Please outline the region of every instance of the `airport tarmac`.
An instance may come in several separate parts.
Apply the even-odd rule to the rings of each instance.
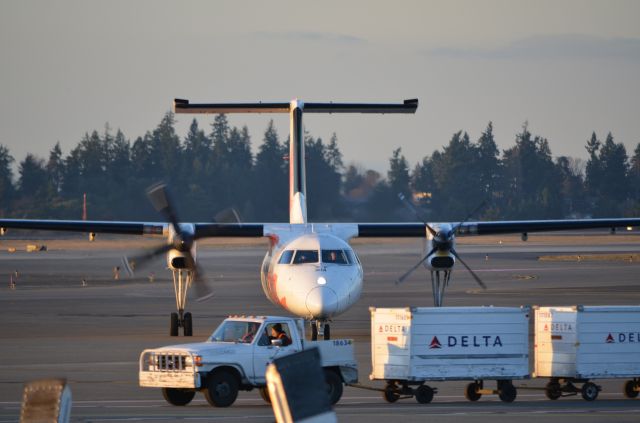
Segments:
[[[93,244],[79,240],[45,241],[50,251],[26,253],[19,247],[36,241],[0,240],[0,422],[18,422],[24,382],[43,377],[66,377],[73,392],[72,420],[80,422],[153,421],[273,421],[272,409],[261,401],[257,392],[241,392],[237,402],[228,409],[211,408],[200,394],[187,407],[168,406],[157,389],[142,389],[137,385],[138,357],[142,349],[187,341],[168,336],[169,314],[176,308],[170,276],[161,259],[132,279],[113,280],[113,270],[123,253],[154,245],[161,240],[109,240]],[[449,306],[495,305],[500,306],[539,305],[640,305],[640,262],[632,260],[631,254],[640,252],[640,234],[626,233],[617,235],[543,236],[531,235],[527,243],[520,242],[518,237],[475,237],[471,243],[460,240],[457,251],[489,286],[484,292],[461,266],[457,266],[444,301]],[[439,390],[431,404],[421,405],[409,398],[388,405],[378,392],[348,388],[336,409],[339,421],[374,423],[392,421],[474,422],[516,417],[521,421],[637,422],[640,414],[640,399],[628,400],[621,393],[622,380],[598,380],[603,389],[597,400],[589,404],[577,396],[548,401],[540,389],[547,380],[514,381],[516,386],[534,389],[520,389],[515,403],[504,404],[494,395],[484,396],[476,403],[467,402],[462,394],[466,382],[429,382]],[[394,280],[420,259],[421,240],[359,240],[355,246],[365,269],[364,293],[359,303],[332,323],[332,337],[355,339],[361,383],[381,387],[381,383],[370,382],[369,307],[432,306],[430,284],[426,271],[419,269],[404,283],[396,287]],[[198,257],[216,294],[209,301],[187,305],[194,316],[194,341],[205,339],[227,314],[281,314],[281,310],[266,300],[259,283],[259,269],[266,247],[266,242],[229,245],[199,244]],[[618,254],[615,260],[538,261],[538,256],[560,254],[581,256]],[[15,290],[8,287],[11,275],[17,281]],[[7,245],[15,245],[19,251],[7,253]],[[629,260],[619,259],[629,252]]]

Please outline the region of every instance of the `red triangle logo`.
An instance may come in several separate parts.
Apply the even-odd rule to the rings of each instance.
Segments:
[[[614,343],[614,339],[612,335],[611,334],[610,332],[608,336],[606,339],[606,343]]]
[[[438,336],[434,336],[430,344],[429,349],[438,349],[442,348],[441,344],[437,337]]]

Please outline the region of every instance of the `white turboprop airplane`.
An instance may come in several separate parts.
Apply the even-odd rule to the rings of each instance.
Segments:
[[[181,326],[186,337],[192,335],[192,314],[185,311],[187,290],[193,285],[198,297],[203,298],[211,294],[201,277],[196,260],[196,240],[209,237],[268,237],[271,243],[261,266],[262,287],[268,299],[286,310],[311,322],[312,339],[322,336],[326,339],[330,338],[329,322],[336,316],[347,310],[360,298],[363,282],[363,269],[355,252],[348,243],[353,237],[407,237],[426,238],[425,255],[417,264],[400,278],[399,283],[423,263],[430,272],[435,306],[440,306],[456,260],[469,270],[477,283],[484,287],[483,283],[455,251],[455,235],[522,233],[524,240],[528,232],[640,226],[640,219],[599,219],[510,221],[445,223],[311,223],[307,221],[305,167],[302,117],[304,113],[415,113],[419,100],[406,100],[400,104],[310,103],[294,100],[289,103],[248,103],[190,104],[188,100],[175,99],[174,113],[288,113],[290,118],[289,180],[290,223],[180,223],[164,186],[158,185],[149,189],[148,195],[152,203],[168,222],[139,222],[0,219],[1,233],[5,233],[7,228],[140,235],[153,234],[167,236],[167,244],[133,260],[138,267],[159,254],[166,254],[168,268],[172,271],[178,312],[171,313],[170,335],[177,336]],[[408,200],[400,198],[409,206]]]

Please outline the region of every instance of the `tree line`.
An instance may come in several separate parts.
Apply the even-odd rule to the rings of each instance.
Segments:
[[[465,131],[456,132],[444,147],[424,157],[412,168],[399,147],[392,152],[386,177],[375,171],[353,163],[345,166],[335,133],[327,143],[305,132],[308,205],[310,221],[371,221],[416,220],[399,202],[397,194],[402,193],[413,201],[424,218],[430,221],[455,221],[465,219],[539,219],[634,216],[640,215],[640,142],[630,158],[623,144],[616,142],[610,132],[603,141],[594,132],[585,146],[589,156],[587,161],[563,156],[553,158],[548,139],[531,133],[526,122],[515,138],[515,144],[502,152],[497,148],[491,121],[476,141]],[[267,126],[256,154],[252,154],[251,137],[247,127],[232,127],[224,114],[217,115],[208,131],[202,129],[194,118],[184,139],[176,134],[174,113],[167,112],[156,128],[131,142],[119,129],[115,134],[107,124],[102,134],[96,130],[83,136],[79,143],[65,156],[58,141],[45,159],[30,153],[17,165],[17,175],[13,174],[15,160],[5,146],[0,145],[0,216],[17,218],[81,219],[83,195],[87,194],[88,219],[159,220],[144,194],[145,188],[159,181],[168,183],[183,221],[212,221],[220,211],[234,207],[245,221],[288,221],[288,139],[281,140],[271,120]]]

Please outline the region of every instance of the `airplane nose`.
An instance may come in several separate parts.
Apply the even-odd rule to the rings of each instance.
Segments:
[[[316,287],[310,291],[306,299],[306,307],[311,315],[316,318],[322,318],[329,317],[336,312],[338,305],[338,299],[336,293],[331,288],[325,287]]]

